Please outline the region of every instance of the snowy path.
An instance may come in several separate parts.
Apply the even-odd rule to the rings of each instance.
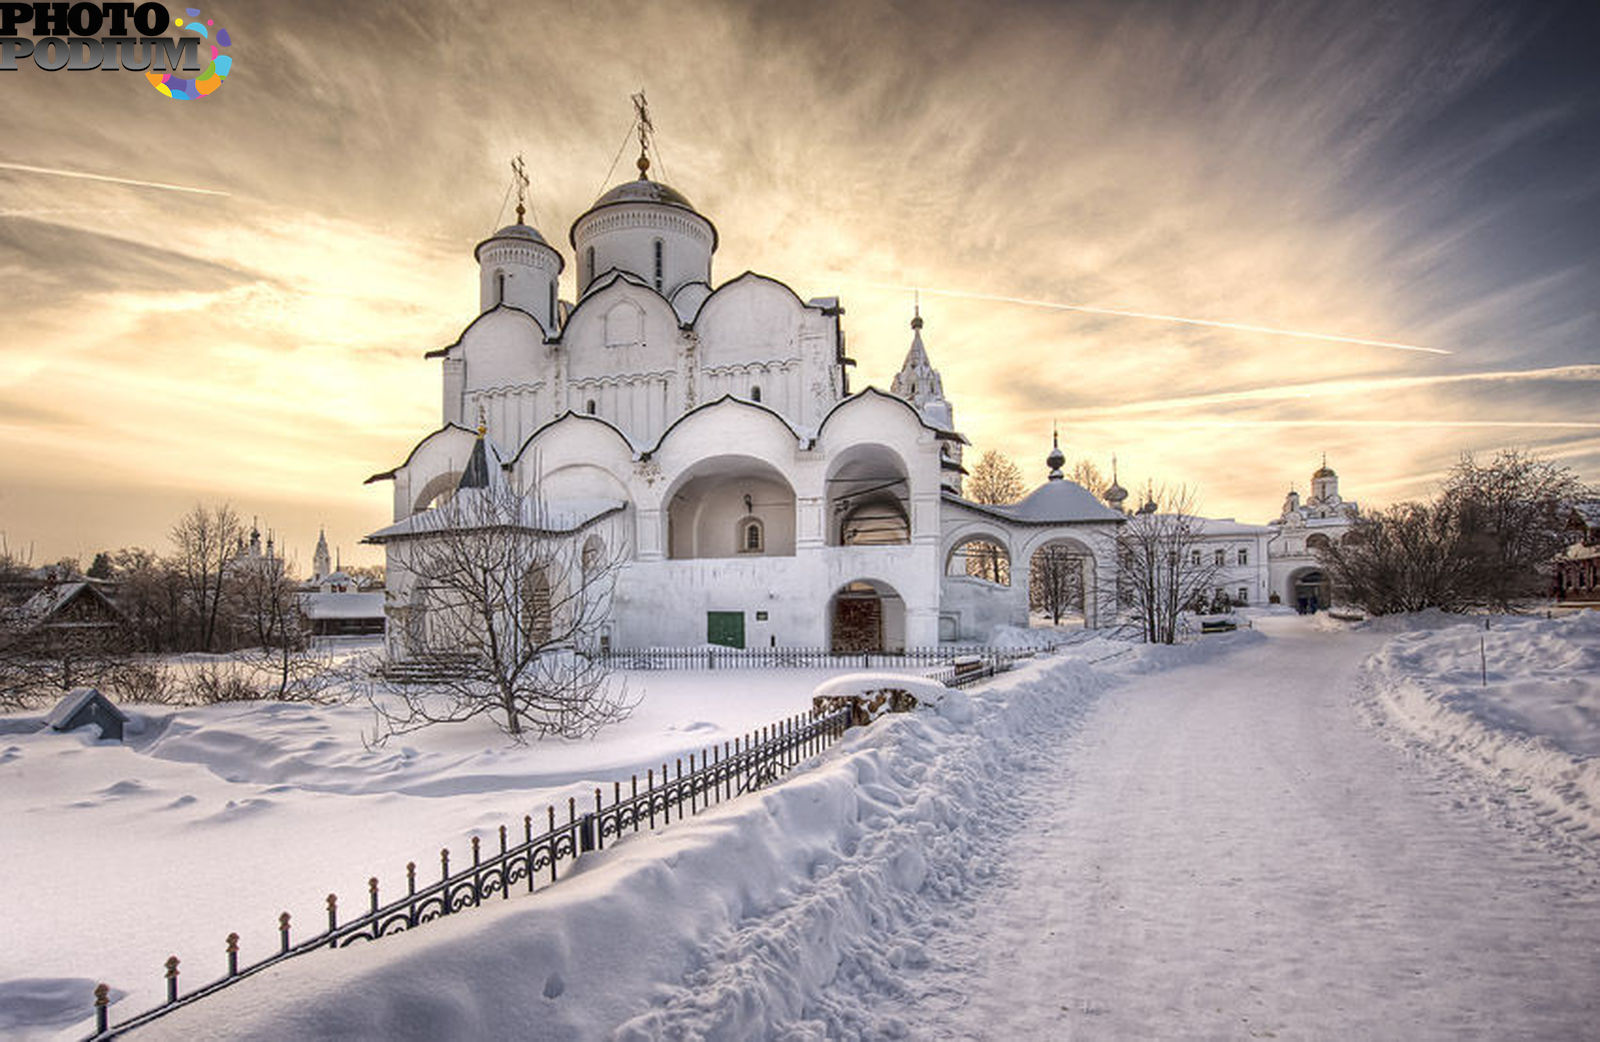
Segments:
[[[877,1002],[878,1023],[904,1022],[913,1038],[958,1039],[1342,1037],[1347,1038],[1593,1038],[1600,1034],[1600,892],[1591,861],[1557,854],[1532,830],[1515,831],[1485,814],[1468,778],[1406,756],[1360,720],[1352,693],[1359,664],[1382,638],[1313,632],[1291,619],[1268,641],[1214,661],[1136,679],[1108,693],[1048,769],[1027,779],[1021,827],[1001,851],[997,883],[952,911],[947,927],[925,940],[930,965],[905,975],[900,996]]]

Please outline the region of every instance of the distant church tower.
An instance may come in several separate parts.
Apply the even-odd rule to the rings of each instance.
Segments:
[[[910,324],[914,336],[901,370],[893,378],[890,392],[912,404],[928,424],[942,431],[954,431],[953,408],[943,394],[941,375],[931,364],[922,339],[921,331],[924,325],[919,304],[914,306],[914,316]],[[965,472],[961,465],[962,449],[960,442],[944,441],[941,457],[944,474],[943,486],[960,495],[962,476]]]
[[[1327,465],[1326,454],[1323,454],[1321,466],[1312,475],[1312,490],[1310,502],[1315,505],[1331,507],[1339,505],[1341,501],[1338,489],[1338,478],[1336,472]]]
[[[320,580],[331,574],[329,549],[325,535],[325,530],[319,528],[319,538],[313,555],[313,580]]]

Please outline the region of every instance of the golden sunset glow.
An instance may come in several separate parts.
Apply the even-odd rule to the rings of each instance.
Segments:
[[[532,222],[567,258],[561,296],[574,296],[568,228],[605,188],[630,177],[630,93],[648,90],[661,156],[652,174],[684,193],[719,229],[715,282],[752,269],[785,281],[802,297],[840,296],[856,387],[886,386],[909,346],[913,287],[922,287],[923,336],[963,431],[977,447],[1005,450],[1038,482],[1055,421],[1069,459],[1118,460],[1122,484],[1191,483],[1205,513],[1264,522],[1326,452],[1348,495],[1368,507],[1425,494],[1462,451],[1521,445],[1600,480],[1595,245],[1577,219],[1595,208],[1592,167],[1540,165],[1537,184],[1506,174],[1553,136],[1593,124],[1592,99],[1504,87],[1530,36],[1512,16],[1443,5],[1357,19],[1336,5],[596,4],[221,4],[237,65],[214,96],[185,104],[156,94],[136,72],[0,72],[0,258],[8,291],[0,374],[0,533],[37,563],[131,544],[163,548],[171,520],[197,500],[228,501],[272,530],[303,572],[321,524],[348,564],[382,560],[359,540],[389,519],[389,488],[363,485],[439,424],[439,362],[425,360],[479,313],[474,244],[510,219],[508,159],[523,152],[532,181]]]

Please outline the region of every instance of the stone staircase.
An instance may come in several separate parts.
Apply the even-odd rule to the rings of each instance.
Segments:
[[[380,670],[380,676],[389,683],[412,685],[429,685],[460,678],[471,672],[476,658],[470,653],[437,652],[386,662]]]

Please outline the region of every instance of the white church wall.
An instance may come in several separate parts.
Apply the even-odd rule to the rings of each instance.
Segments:
[[[480,311],[487,311],[503,302],[535,315],[547,333],[555,328],[551,314],[552,289],[562,268],[562,258],[548,246],[517,238],[490,239],[478,247],[480,270]]]
[[[469,391],[535,382],[548,378],[550,363],[543,341],[543,332],[534,317],[514,308],[499,308],[483,315],[464,331],[452,355],[465,361],[465,390]]]
[[[453,425],[444,427],[425,438],[412,452],[404,464],[396,470],[394,481],[394,520],[400,520],[426,507],[442,492],[453,489],[471,453],[477,434],[462,427]]]
[[[587,282],[613,268],[635,274],[648,283],[654,284],[656,241],[661,243],[662,273],[660,292],[669,296],[686,282],[711,282],[712,232],[704,219],[672,207],[621,204],[606,206],[580,219],[573,231],[579,258],[579,279]],[[593,269],[589,268],[589,251],[593,249]]]
[[[716,463],[719,468],[686,482],[670,498],[667,510],[670,540],[669,556],[673,558],[777,557],[795,554],[796,504],[794,491],[779,473],[739,457],[721,457]],[[762,548],[751,552],[743,542],[744,527],[752,521],[760,526]]]
[[[805,315],[806,308],[787,287],[768,278],[747,273],[718,288],[703,305],[696,319],[695,330],[699,339],[698,354],[703,367],[766,361],[798,360],[797,335]]]
[[[800,557],[783,557],[741,560],[737,558],[640,562],[629,566],[620,578],[614,600],[616,610],[614,642],[619,648],[702,644],[707,638],[707,612],[734,611],[743,613],[747,646],[827,646],[826,609],[830,592],[819,573]]]
[[[996,627],[1003,625],[1028,626],[1025,595],[1019,599],[1016,589],[995,584],[978,578],[965,576],[946,576],[941,579],[940,615],[955,619],[956,631],[946,637],[953,640],[983,642],[991,638]]]

